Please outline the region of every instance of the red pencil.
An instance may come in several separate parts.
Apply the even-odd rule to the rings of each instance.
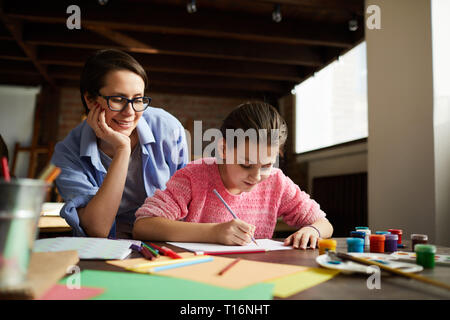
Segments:
[[[10,182],[10,173],[9,169],[8,162],[7,158],[5,157],[6,156],[2,157],[2,165],[3,175],[6,182]]]
[[[202,255],[200,254],[207,255],[221,255],[234,254],[238,254],[257,253],[263,253],[267,251],[264,249],[260,249],[262,250],[243,251],[226,251],[214,252],[210,252],[204,251],[206,252],[199,251],[201,252],[195,252],[196,255]]]
[[[236,259],[229,264],[223,269],[218,273],[218,275],[222,275],[227,271],[230,269],[242,259],[240,258],[238,258]]]

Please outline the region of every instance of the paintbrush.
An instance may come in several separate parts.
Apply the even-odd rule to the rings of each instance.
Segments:
[[[428,278],[412,273],[407,273],[397,269],[389,267],[381,263],[372,260],[368,260],[350,255],[345,253],[332,251],[330,249],[327,253],[330,258],[334,260],[349,260],[358,263],[370,266],[378,266],[380,269],[388,272],[394,274],[408,278],[413,279],[432,285],[449,290],[450,290],[450,285]]]

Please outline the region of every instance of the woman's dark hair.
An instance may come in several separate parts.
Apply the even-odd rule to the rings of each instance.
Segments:
[[[144,68],[130,55],[122,51],[114,49],[106,49],[97,51],[87,59],[82,71],[80,83],[80,89],[81,99],[87,115],[89,111],[83,94],[88,93],[89,97],[95,98],[99,95],[99,91],[105,84],[105,78],[108,73],[112,71],[123,70],[128,70],[135,73],[140,76],[143,80],[146,88],[147,87],[148,79]]]
[[[269,145],[272,143],[272,130],[278,130],[277,142],[279,146],[280,153],[282,154],[283,148],[287,138],[287,125],[285,121],[275,108],[269,104],[264,102],[250,101],[240,105],[229,114],[223,122],[220,130],[224,138],[226,138],[226,130],[229,129],[236,130],[241,129],[245,132],[249,129],[255,129],[259,134],[261,129],[267,130],[267,135],[266,140]],[[235,137],[233,144],[236,147],[237,140]],[[227,141],[228,145],[233,141]],[[260,135],[257,135],[257,139],[259,139]]]

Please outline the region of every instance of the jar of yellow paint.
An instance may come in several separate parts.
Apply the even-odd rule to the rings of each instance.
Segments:
[[[337,244],[336,240],[330,239],[319,239],[318,243],[319,249],[319,254],[321,255],[326,253],[326,251],[330,250],[335,251],[336,249]]]

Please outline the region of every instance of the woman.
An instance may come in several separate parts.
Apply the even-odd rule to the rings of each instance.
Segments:
[[[183,127],[177,119],[161,109],[149,107],[151,98],[145,96],[144,92],[147,85],[147,76],[141,65],[129,55],[117,50],[102,50],[97,52],[86,61],[81,77],[80,90],[82,102],[88,114],[88,118],[70,132],[64,140],[56,145],[52,163],[63,170],[56,181],[56,185],[66,204],[61,210],[61,215],[73,229],[74,235],[79,236],[122,238],[130,238],[135,218],[135,212],[148,196],[152,196],[156,189],[164,189],[167,181],[176,171],[186,165],[188,152]]]

